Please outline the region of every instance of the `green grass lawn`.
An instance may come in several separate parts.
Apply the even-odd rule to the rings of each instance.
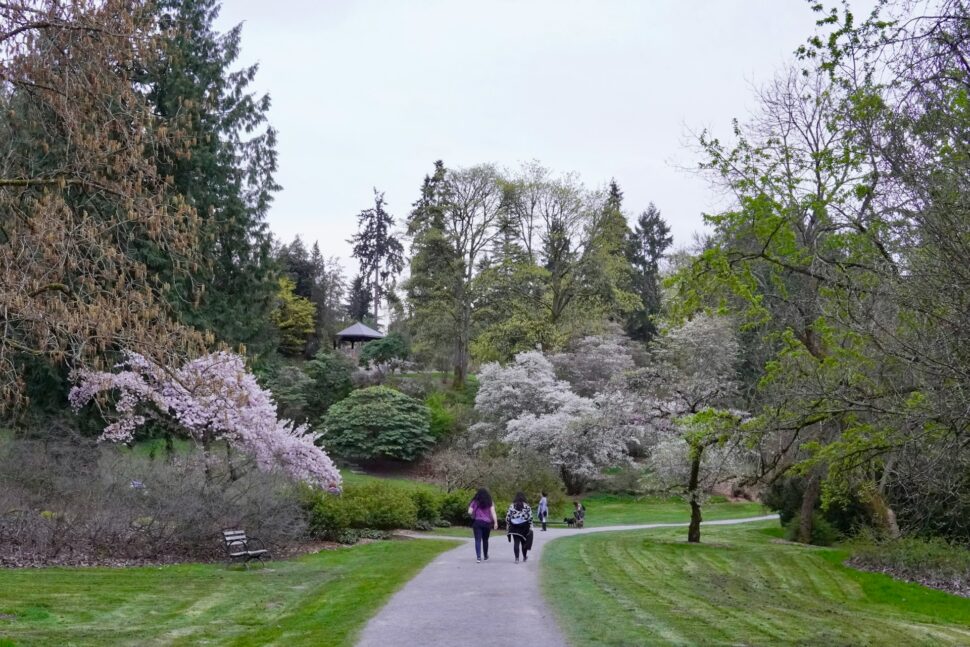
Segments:
[[[341,474],[344,486],[351,485],[363,485],[368,483],[379,482],[383,483],[392,487],[399,487],[406,490],[421,489],[437,492],[442,492],[441,488],[431,483],[395,476],[388,476],[369,474],[358,472],[353,472],[348,469],[341,469]]]
[[[0,647],[15,645],[279,645],[294,646],[351,645],[358,631],[400,586],[440,553],[455,545],[447,541],[406,540],[378,542],[328,551],[245,570],[216,565],[192,564],[162,567],[69,569],[65,568],[0,570]]]
[[[688,523],[690,512],[687,503],[680,499],[666,499],[604,494],[594,494],[582,499],[587,509],[587,527],[659,523]],[[763,515],[769,512],[761,504],[746,502],[735,503],[722,500],[716,500],[704,506],[703,515],[705,520],[740,518]],[[470,536],[470,528],[462,527],[436,528],[432,533],[443,536]],[[551,514],[549,519],[561,522],[565,516],[570,516],[564,508],[556,514]],[[504,515],[504,508],[497,507],[500,517]]]
[[[591,527],[617,525],[684,522],[689,521],[689,506],[683,499],[677,498],[638,497],[627,495],[601,494],[593,494],[582,498],[586,513],[586,525]],[[761,503],[745,502],[729,502],[721,498],[712,498],[702,509],[704,520],[711,520],[759,516],[770,513]],[[550,519],[560,521],[567,516],[572,517],[572,508],[567,506],[550,515]]]
[[[970,644],[970,600],[870,573],[859,572],[842,565],[848,551],[778,543],[776,525],[756,524],[736,527],[707,527],[702,532],[702,545],[687,545],[683,529],[670,529],[597,534],[567,538],[548,544],[540,561],[543,592],[555,610],[564,629],[576,644],[587,645],[965,645]]]

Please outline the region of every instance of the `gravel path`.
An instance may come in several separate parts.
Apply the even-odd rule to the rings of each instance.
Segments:
[[[471,537],[454,539],[463,541],[463,545],[441,554],[403,587],[366,626],[358,643],[358,647],[430,646],[438,647],[467,646],[482,647],[518,645],[533,647],[565,647],[567,643],[550,610],[541,597],[539,584],[538,563],[544,544],[557,538],[599,532],[676,527],[687,527],[686,523],[651,524],[574,529],[551,529],[546,532],[536,531],[533,550],[527,562],[515,564],[511,545],[502,530],[492,533],[488,562],[476,563]],[[777,519],[777,514],[757,517],[704,522],[704,525],[730,525]],[[412,537],[444,539],[440,536],[405,533]]]

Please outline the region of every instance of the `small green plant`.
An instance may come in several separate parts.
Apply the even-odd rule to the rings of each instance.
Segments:
[[[468,525],[470,521],[467,510],[474,493],[474,491],[462,489],[450,492],[445,495],[442,500],[440,510],[440,515],[442,519],[453,525]]]
[[[433,490],[425,488],[415,488],[409,492],[410,497],[416,508],[416,515],[419,523],[423,523],[432,527],[441,518],[441,511],[442,497]]]
[[[810,543],[819,546],[830,546],[836,543],[842,537],[839,532],[820,512],[816,511],[813,515],[812,529]],[[796,541],[799,527],[799,519],[795,516],[784,526],[785,530],[785,539],[789,541]]]
[[[447,398],[445,394],[439,391],[431,394],[425,399],[425,404],[428,408],[430,413],[430,429],[431,433],[436,439],[440,439],[452,433],[455,429],[458,418],[447,402]]]

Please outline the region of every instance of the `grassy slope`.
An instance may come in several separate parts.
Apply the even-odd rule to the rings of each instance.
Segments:
[[[157,568],[105,569],[30,569],[0,570],[0,645],[197,645],[350,645],[365,623],[399,587],[439,553],[454,546],[453,542],[420,540],[380,542],[304,556],[294,560],[271,562],[267,568],[229,569],[219,565],[192,564]]]
[[[970,600],[898,581],[882,575],[855,571],[841,565],[845,551],[773,543],[767,524],[757,526],[706,528],[701,537],[707,544],[687,546],[681,530],[661,530],[581,536],[555,541],[544,550],[541,563],[543,591],[575,643],[585,645],[776,645],[913,645],[970,644]]]

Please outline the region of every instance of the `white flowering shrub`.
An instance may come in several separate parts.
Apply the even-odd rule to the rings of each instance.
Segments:
[[[105,427],[100,439],[117,442],[129,441],[150,416],[168,417],[188,436],[205,444],[219,439],[252,456],[261,471],[281,469],[292,478],[320,488],[335,490],[342,484],[340,474],[327,454],[314,443],[317,437],[308,427],[278,418],[271,394],[259,386],[254,376],[246,369],[243,359],[235,354],[220,352],[195,359],[174,370],[163,367],[136,353],[128,353],[116,372],[79,371],[74,377],[77,385],[69,393],[70,404],[76,411],[102,394],[115,393],[115,420]]]
[[[618,378],[634,368],[634,361],[628,339],[618,334],[588,336],[575,343],[568,351],[552,355],[548,358],[555,368],[556,375],[570,384],[575,392],[586,397],[591,397],[606,390],[611,380]]]
[[[480,388],[476,397],[476,409],[483,419],[471,429],[486,439],[496,438],[516,448],[535,452],[548,458],[551,465],[558,469],[569,493],[577,493],[604,467],[625,460],[628,428],[606,423],[595,400],[575,394],[566,381],[556,379],[552,363],[540,353],[534,351],[518,354],[512,364],[505,367],[495,364],[486,365],[479,373]]]

